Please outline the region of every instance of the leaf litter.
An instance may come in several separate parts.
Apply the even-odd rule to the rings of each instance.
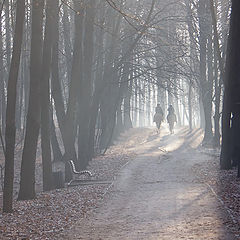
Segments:
[[[239,179],[237,177],[237,171],[236,167],[231,170],[220,170],[220,149],[209,149],[201,148],[201,152],[208,155],[208,160],[205,165],[197,164],[194,166],[193,170],[196,174],[201,182],[205,183],[210,189],[216,197],[221,203],[229,215],[229,219],[226,220],[226,224],[232,231],[239,240],[240,238],[240,190]]]
[[[10,214],[2,213],[2,192],[0,192],[0,239],[6,240],[11,239],[57,239],[57,236],[67,230],[71,229],[78,220],[86,217],[103,202],[105,194],[110,187],[107,185],[89,185],[68,187],[47,192],[42,192],[41,167],[41,160],[39,154],[37,159],[36,184],[37,194],[36,199],[25,201],[16,201],[19,185],[21,150],[17,154],[14,187],[14,200],[13,205],[14,211]],[[87,169],[94,173],[94,179],[99,180],[109,180],[113,181],[114,177],[123,166],[129,161],[134,158],[135,154],[131,149],[136,144],[140,144],[145,141],[148,134],[142,129],[132,129],[127,133],[123,134],[119,140],[102,156],[98,156],[91,161]]]

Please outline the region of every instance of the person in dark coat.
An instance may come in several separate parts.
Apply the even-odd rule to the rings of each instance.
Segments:
[[[156,109],[155,107],[155,112],[153,120],[154,123],[155,121],[156,125],[156,126],[158,130],[158,132],[160,131],[161,123],[163,120],[163,111],[160,105],[161,104],[157,104]]]
[[[172,105],[169,105],[167,119],[167,121],[169,125],[169,129],[171,134],[175,133],[174,132],[174,125],[176,121],[177,123],[177,119],[176,116],[175,111]]]

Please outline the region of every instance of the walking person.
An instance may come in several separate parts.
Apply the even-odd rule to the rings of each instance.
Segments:
[[[159,103],[158,103],[155,109],[155,113],[154,115],[153,122],[157,123],[156,124],[157,129],[158,133],[160,132],[161,122],[162,124],[163,118],[163,111]]]
[[[169,125],[169,129],[171,134],[175,133],[174,132],[174,125],[176,121],[177,123],[177,119],[176,116],[175,111],[172,105],[170,103],[168,110],[167,121]]]

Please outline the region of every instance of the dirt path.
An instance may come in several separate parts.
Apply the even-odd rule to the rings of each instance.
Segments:
[[[167,131],[163,130],[160,136],[152,133],[146,142],[136,147],[135,150],[138,156],[122,169],[115,181],[112,189],[103,205],[87,218],[78,222],[75,227],[64,239],[95,239],[93,240],[108,239],[137,239],[161,240],[170,239],[175,240],[182,239],[211,240],[209,239],[224,240],[228,240],[235,239],[233,235],[229,232],[225,225],[227,217],[221,205],[207,186],[199,181],[192,171],[192,167],[197,163],[204,163],[208,157],[196,149],[200,142],[200,132],[196,131],[189,135],[186,131],[178,131],[173,135],[168,135]]]

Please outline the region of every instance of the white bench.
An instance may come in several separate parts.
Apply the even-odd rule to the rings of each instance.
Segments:
[[[80,177],[78,176],[84,175],[88,175],[86,176],[91,177],[93,176],[91,172],[87,170],[81,171],[77,171],[74,163],[73,160],[69,160],[68,163],[69,163],[73,179],[72,177],[72,180],[67,184],[69,185],[73,182],[80,179],[77,179]]]

